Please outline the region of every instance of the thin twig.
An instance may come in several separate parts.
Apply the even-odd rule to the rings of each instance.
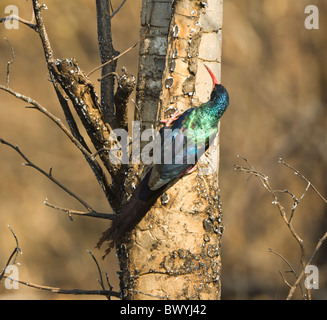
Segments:
[[[66,135],[81,151],[84,155],[90,158],[90,154],[84,147],[70,132],[64,125],[60,119],[56,117],[52,114],[44,107],[32,98],[28,97],[2,85],[0,85],[0,90],[2,90],[8,93],[9,93],[18,99],[23,101],[33,106],[32,108],[36,109],[45,115],[57,125]]]
[[[102,219],[111,220],[114,218],[114,214],[101,213],[94,211],[88,212],[84,212],[70,209],[57,206],[57,205],[50,204],[46,199],[44,202],[45,205],[56,210],[61,211],[67,214],[71,221],[73,221],[72,215],[85,216],[89,217],[98,218]]]
[[[99,276],[99,277],[98,281],[103,290],[107,290],[105,288],[103,279],[101,269],[99,265],[97,260],[90,250],[87,250],[87,251],[91,256],[95,263],[98,270]],[[110,300],[111,296],[109,295],[108,294],[107,299]],[[110,291],[112,288],[110,284],[110,286]],[[109,281],[108,279],[107,277],[107,281]]]
[[[268,252],[272,253],[276,255],[280,258],[287,264],[290,269],[290,271],[294,276],[297,281],[298,277],[298,276],[296,272],[292,266],[286,258],[282,255],[274,250],[270,248],[269,247]],[[279,272],[285,283],[291,288],[292,286],[287,282],[285,278],[282,274],[283,273]],[[303,297],[304,295],[303,289],[301,284],[299,284],[300,289],[302,294]]]
[[[7,278],[11,281],[19,283],[23,285],[41,290],[49,291],[53,293],[63,294],[80,295],[103,295],[108,296],[108,295],[119,298],[121,297],[120,293],[115,291],[107,290],[92,290],[70,289],[64,289],[57,287],[44,286],[40,285],[34,284],[30,282],[23,281],[11,278],[11,277],[4,275],[3,278]]]
[[[286,280],[286,279],[282,272],[279,270],[278,272],[286,285],[289,287],[293,286]]]
[[[137,46],[139,43],[146,35],[148,31],[147,31],[141,36],[140,40],[139,40],[130,47],[123,52],[116,56],[112,59],[97,67],[90,71],[87,75],[87,77],[88,77],[96,71],[109,64],[113,62],[121,57]],[[112,74],[110,73],[107,74],[98,79],[100,81],[104,78]]]
[[[14,63],[15,59],[15,54],[14,49],[10,42],[7,38],[4,38],[5,42],[6,40],[11,50],[11,56],[12,58],[9,62],[8,60],[7,67],[6,84],[7,88],[9,88],[9,84],[10,80],[9,82],[10,78],[9,80],[10,74],[10,68],[13,63]]]
[[[1,143],[10,147],[18,153],[26,162],[24,165],[29,166],[35,169],[45,176],[63,190],[82,204],[89,212],[93,212],[94,211],[90,205],[88,204],[82,199],[70,190],[67,188],[56,179],[53,177],[52,173],[48,173],[36,165],[25,156],[19,148],[18,146],[15,146],[8,142],[0,138],[0,143]]]
[[[19,93],[13,90],[2,85],[0,85],[0,90],[2,90],[9,93],[18,99],[28,103],[33,106],[29,108],[35,109],[39,111],[46,116],[57,125],[78,149],[82,152],[89,164],[93,171],[96,172],[96,177],[109,202],[115,197],[114,193],[112,192],[107,180],[101,167],[99,163],[85,147],[78,138],[75,137],[70,131],[63,123],[60,119],[55,116],[39,103],[33,99],[29,97]],[[111,199],[108,197],[112,197]]]
[[[123,0],[122,2],[116,10],[111,14],[110,19],[112,19],[115,15],[120,10],[127,0]]]
[[[287,300],[289,300],[292,298],[296,288],[299,284],[302,279],[305,275],[305,271],[308,266],[311,265],[315,257],[324,241],[326,241],[327,237],[327,232],[322,236],[324,237],[320,238],[314,250],[312,255],[303,269],[301,273],[296,281],[290,289],[289,293],[287,297]]]
[[[113,62],[118,59],[122,56],[127,53],[131,50],[138,45],[139,41],[136,42],[136,43],[123,52],[116,56],[112,59],[97,67],[90,71],[87,75],[87,77],[88,77],[96,71]],[[97,80],[100,81],[104,78],[112,74],[111,71]]]
[[[272,195],[273,199],[272,203],[276,205],[280,213],[282,218],[290,231],[292,235],[298,243],[301,252],[300,261],[302,266],[302,270],[304,270],[306,262],[305,261],[305,251],[304,242],[302,238],[298,234],[294,228],[293,223],[294,210],[288,220],[286,215],[286,211],[284,207],[279,200],[277,193],[281,191],[273,189],[270,185],[268,177],[256,170],[254,168],[245,157],[238,155],[238,157],[244,160],[248,164],[250,168],[243,167],[235,164],[235,170],[242,171],[253,175],[258,177],[262,184],[268,191]],[[304,298],[311,296],[307,289],[307,296],[303,295]]]
[[[42,15],[41,13],[43,8],[45,8],[45,5],[40,5],[39,1],[37,0],[32,0],[33,4],[34,15],[35,17],[37,29],[39,35],[43,46],[43,49],[45,56],[48,68],[49,68],[49,64],[54,60],[53,55],[53,51],[51,47],[49,38],[44,24]]]
[[[321,194],[311,182],[300,172],[290,165],[285,162],[282,158],[279,158],[279,163],[283,164],[284,165],[294,171],[295,174],[300,177],[300,178],[308,183],[309,187],[311,187],[322,200],[327,204],[327,199],[323,196]]]
[[[65,126],[60,121],[59,125],[74,144],[81,150],[98,181],[109,203],[112,205],[114,197],[113,193],[106,177],[98,161],[90,158],[90,151],[83,137],[80,133],[77,126],[64,95],[63,89],[58,84],[58,77],[55,77],[53,72],[55,69],[56,62],[54,60],[53,52],[47,32],[44,23],[42,16],[42,10],[46,7],[40,4],[38,0],[33,0],[33,8],[38,32],[41,40],[46,61],[51,81],[52,82],[58,97],[60,103],[64,111],[69,127],[71,131],[67,130]],[[70,95],[70,98],[74,105],[74,101]],[[73,99],[77,98],[76,95]]]
[[[257,171],[254,168],[245,157],[241,156],[237,156],[244,160],[248,164],[250,168],[243,167],[235,164],[235,170],[241,171],[257,176],[260,180],[265,188],[271,193],[274,199],[273,204],[277,205],[284,221],[288,227],[291,233],[298,243],[300,248],[301,254],[301,260],[302,270],[301,274],[297,277],[294,270],[285,258],[275,252],[274,253],[278,255],[287,263],[291,270],[291,271],[297,278],[295,282],[292,286],[290,284],[290,290],[287,299],[291,299],[297,286],[300,286],[300,282],[306,275],[305,271],[308,265],[310,265],[321,246],[323,242],[327,239],[327,231],[324,235],[318,242],[314,251],[311,257],[307,263],[305,257],[305,250],[303,240],[299,236],[295,230],[292,223],[294,215],[295,210],[300,202],[304,197],[309,189],[311,187],[320,198],[327,204],[327,200],[321,194],[303,174],[287,163],[280,158],[279,162],[295,172],[295,174],[303,180],[307,182],[307,186],[302,194],[298,199],[293,193],[286,189],[284,190],[276,190],[272,189],[268,181],[268,177]],[[285,209],[280,202],[276,195],[281,192],[288,193],[292,198],[294,202],[289,219],[286,216]],[[306,290],[307,294],[305,295],[301,288],[303,298],[307,299],[311,299],[311,295],[310,290]]]
[[[0,18],[0,23],[10,20],[15,21],[17,21],[27,26],[35,31],[38,31],[37,26],[34,19],[32,20],[29,21],[22,18],[16,15],[11,15],[7,17]],[[34,16],[32,17],[34,18]]]
[[[13,265],[16,264],[16,260],[19,252],[20,253],[22,254],[22,250],[20,249],[18,239],[12,228],[8,225],[8,227],[12,234],[14,238],[16,243],[16,247],[14,249],[12,253],[8,259],[6,264],[1,274],[0,275],[0,283],[3,277],[4,279],[6,271],[6,270],[9,265]]]
[[[312,264],[312,262],[319,250],[324,241],[327,239],[327,231],[323,236],[318,242],[315,249],[314,250],[312,255],[306,265],[297,279],[291,288],[286,299],[289,300],[293,297],[294,292],[296,288],[299,284],[302,279],[305,275],[305,271],[308,266]]]

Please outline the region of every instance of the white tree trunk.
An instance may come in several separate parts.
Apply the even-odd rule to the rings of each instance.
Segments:
[[[218,184],[218,142],[214,151],[209,154],[207,163],[200,166],[199,170],[181,179],[167,191],[138,225],[124,244],[117,248],[122,270],[121,277],[121,288],[126,299],[219,299],[221,294],[221,261],[220,257],[221,237],[223,229],[221,208]],[[204,63],[212,69],[219,80],[220,74],[222,27],[222,0],[193,1],[189,0],[152,0],[143,0],[141,34],[147,32],[141,43],[137,94],[138,118],[142,119],[142,128],[148,128],[152,125],[157,126],[159,119],[167,117],[177,109],[182,111],[208,100],[212,87],[211,79],[204,67]],[[217,169],[208,175],[202,174],[209,164]]]

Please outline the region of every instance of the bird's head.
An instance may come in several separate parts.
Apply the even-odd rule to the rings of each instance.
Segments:
[[[224,106],[227,107],[229,103],[229,95],[225,87],[218,82],[218,81],[211,70],[205,65],[206,68],[210,75],[212,79],[213,85],[212,91],[210,97],[210,101],[214,101],[220,104],[226,105]]]

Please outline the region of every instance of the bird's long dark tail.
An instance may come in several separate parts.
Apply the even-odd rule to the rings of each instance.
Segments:
[[[121,209],[119,214],[113,219],[111,227],[103,233],[96,247],[100,247],[105,241],[109,242],[108,248],[105,250],[107,255],[113,247],[115,243],[121,239],[125,234],[127,232],[133,229],[137,225],[150,209],[154,204],[163,191],[164,187],[154,191],[149,188],[148,181],[151,173],[151,169],[133,193],[131,198]]]

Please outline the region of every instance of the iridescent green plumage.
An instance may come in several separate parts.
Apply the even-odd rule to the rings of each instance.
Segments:
[[[162,164],[156,164],[153,168],[149,180],[149,186],[151,190],[156,190],[191,169],[208,148],[213,141],[217,133],[218,127],[218,123],[229,103],[229,96],[227,91],[221,84],[215,84],[210,100],[197,107],[188,109],[168,128],[166,127],[161,130],[162,142],[161,154],[162,160]],[[166,153],[172,153],[172,162],[168,163],[163,160]]]

